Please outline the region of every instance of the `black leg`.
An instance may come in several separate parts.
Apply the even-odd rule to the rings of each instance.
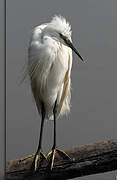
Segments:
[[[47,158],[49,158],[49,166],[48,166],[52,171],[53,168],[55,159],[56,153],[58,153],[60,157],[61,157],[66,160],[71,161],[71,159],[64,151],[57,149],[56,148],[56,121],[57,107],[57,101],[56,99],[55,104],[53,109],[54,121],[54,139],[53,144],[52,151],[48,153]]]
[[[45,159],[46,157],[42,152],[41,150],[42,142],[43,129],[44,125],[45,115],[45,108],[43,102],[41,108],[41,113],[42,117],[41,122],[40,134],[38,146],[36,153],[31,154],[33,155],[28,155],[28,156],[21,159],[20,160],[19,162],[21,162],[27,159],[34,157],[34,162],[33,160],[32,169],[35,165],[35,160],[37,155],[39,155],[43,158]]]
[[[42,105],[41,111],[42,117],[41,126],[40,133],[39,142],[37,150],[37,155],[38,153],[41,148],[42,144],[42,140],[43,130],[45,117],[45,108],[43,102]]]
[[[56,120],[57,106],[57,101],[56,99],[53,110],[54,120],[54,134],[53,145],[52,150],[49,154],[48,152],[47,158],[50,157],[49,160],[49,169],[53,170],[52,169],[54,164],[55,155],[56,151]]]
[[[43,103],[42,102],[41,113],[42,117],[41,124],[40,133],[39,142],[36,154],[35,153],[34,159],[32,164],[32,168],[34,171],[38,171],[36,170],[39,169],[39,166],[41,162],[41,160],[46,159],[46,157],[41,150],[42,144],[42,139],[43,131],[45,116],[45,108]]]
[[[55,104],[53,109],[54,119],[54,135],[53,148],[51,149],[55,149],[56,147],[56,119],[57,107],[56,109],[57,105],[57,101],[56,99]]]

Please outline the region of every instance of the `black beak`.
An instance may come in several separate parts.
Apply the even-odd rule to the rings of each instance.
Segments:
[[[80,54],[79,53],[73,45],[72,42],[63,35],[60,33],[59,34],[62,39],[63,39],[67,46],[71,48],[78,56],[82,61],[84,61]]]
[[[67,45],[75,52],[82,61],[84,61],[80,54],[79,53],[73,45],[71,41],[68,39],[66,39],[64,40]]]

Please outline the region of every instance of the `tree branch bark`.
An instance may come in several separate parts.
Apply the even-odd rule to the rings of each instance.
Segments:
[[[49,171],[47,168],[47,162],[42,162],[42,167],[41,165],[40,171],[33,175],[31,171],[30,172],[30,167],[32,162],[32,158],[26,160],[20,163],[19,164],[19,160],[13,160],[7,161],[6,166],[6,179],[9,180],[38,180],[36,179],[42,180],[46,180],[52,179],[61,180],[73,178],[92,174],[101,173],[109,171],[117,170],[117,139],[113,140],[111,140],[98,143],[89,145],[85,145],[80,147],[73,148],[65,151],[73,160],[72,162],[66,161],[62,159],[57,154],[53,170]]]

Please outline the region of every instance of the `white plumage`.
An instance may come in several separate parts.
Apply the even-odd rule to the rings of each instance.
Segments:
[[[45,103],[44,104],[46,116],[45,117],[49,120],[53,120],[53,108],[56,100],[57,98],[57,118],[61,115],[62,115],[70,111],[70,83],[71,79],[70,78],[72,63],[72,52],[71,48],[67,45],[61,36],[61,35],[71,41],[71,28],[68,22],[63,17],[59,16],[55,16],[50,23],[46,24],[43,24],[34,28],[29,45],[29,49],[28,54],[29,52],[28,71],[30,76],[31,82],[32,91],[34,96],[39,113],[41,114],[41,102]]]
[[[34,157],[31,168],[32,170],[37,171],[39,168],[43,158],[50,164],[48,164],[51,170],[53,169],[56,152],[63,158],[67,159],[71,162],[71,158],[64,152],[56,148],[56,120],[59,116],[64,114],[70,111],[70,100],[71,96],[70,91],[71,79],[70,79],[72,63],[72,50],[77,54],[83,62],[83,59],[73,45],[71,39],[71,28],[69,24],[66,19],[60,16],[55,16],[50,23],[44,24],[38,26],[33,30],[29,45],[28,58],[28,73],[29,73],[32,90],[38,110],[41,116],[41,124],[39,142],[38,147],[36,153],[24,159],[31,158],[29,157]],[[53,146],[51,151],[46,156],[42,151],[42,138],[44,123],[45,118],[49,120],[54,120],[54,131]]]

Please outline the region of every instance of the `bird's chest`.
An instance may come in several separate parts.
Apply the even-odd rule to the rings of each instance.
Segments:
[[[52,91],[56,89],[59,89],[64,81],[65,75],[67,71],[68,67],[68,65],[67,61],[64,60],[66,59],[61,59],[64,57],[60,56],[57,56],[55,60],[56,61],[52,61],[54,62],[52,63],[47,75],[47,79],[46,84],[47,88],[52,90]]]
[[[65,75],[68,70],[68,61],[69,55],[67,51],[63,51],[63,49],[60,49],[57,53],[53,53],[51,48],[51,50],[48,51],[49,55],[47,56],[49,57],[48,59],[41,62],[40,63],[38,70],[39,72],[37,77],[37,81],[38,87],[40,94],[44,94],[44,95],[49,93],[50,94],[56,94],[60,89],[63,83],[64,83]]]

